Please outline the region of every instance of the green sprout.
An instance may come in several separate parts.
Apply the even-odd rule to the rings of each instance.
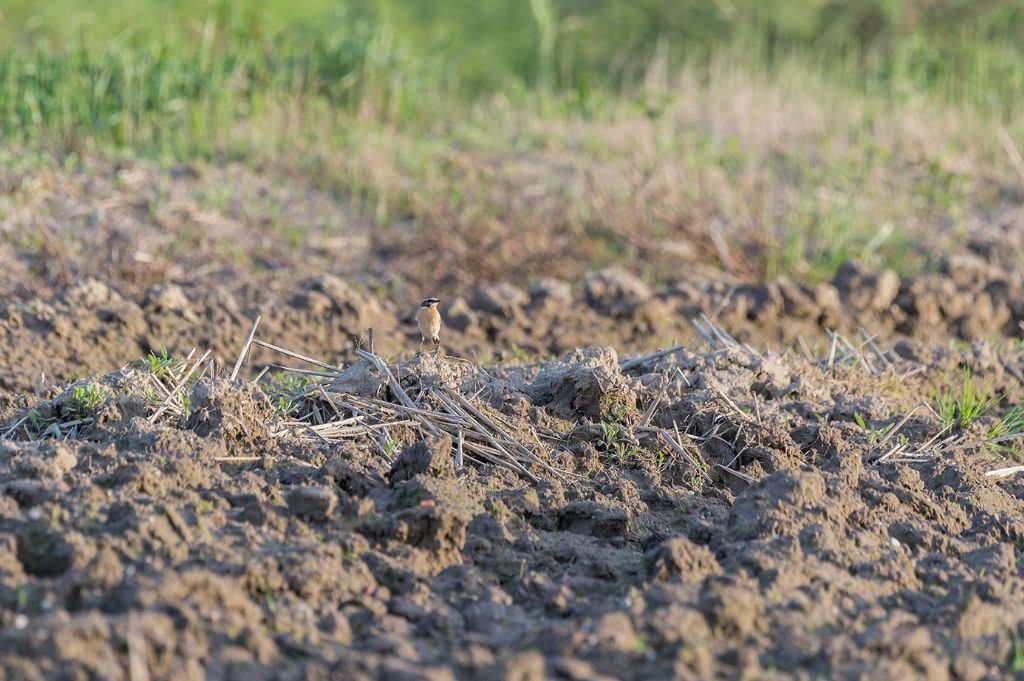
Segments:
[[[963,430],[969,429],[971,425],[988,412],[999,400],[999,396],[988,396],[989,391],[987,387],[972,379],[970,369],[964,370],[962,386],[958,389],[947,388],[935,398],[935,409],[939,416],[943,431],[956,429]]]
[[[168,355],[167,347],[162,347],[159,353],[152,351],[142,360],[143,366],[152,374],[160,378],[170,377],[169,367],[173,365],[176,360]]]
[[[859,427],[864,431],[868,433],[870,443],[873,444],[890,432],[895,424],[890,424],[880,429],[876,428],[873,424],[868,424],[860,413],[855,413],[854,418]]]
[[[630,433],[627,426],[623,422],[625,415],[625,410],[619,406],[612,409],[612,419],[602,421],[600,425],[602,436],[600,444],[601,448],[615,459],[618,463],[622,464],[635,456],[638,452],[635,440]]]
[[[74,412],[84,415],[95,413],[105,403],[107,396],[101,386],[95,383],[85,383],[74,387],[72,394],[72,408]]]

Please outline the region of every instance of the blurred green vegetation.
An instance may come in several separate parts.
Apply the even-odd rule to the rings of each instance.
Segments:
[[[381,223],[408,214],[420,221],[502,219],[495,188],[508,180],[498,172],[472,195],[465,187],[483,175],[473,164],[460,166],[460,149],[479,155],[537,150],[582,171],[618,157],[647,173],[684,173],[694,185],[667,182],[661,210],[637,211],[624,195],[609,210],[579,202],[563,218],[572,228],[608,242],[611,260],[640,234],[673,235],[684,225],[722,224],[756,236],[758,272],[824,279],[848,256],[912,270],[922,258],[909,225],[941,221],[962,229],[994,172],[978,158],[1003,155],[992,129],[999,124],[1019,138],[1024,95],[1024,4],[1017,0],[547,0],[350,0],[45,0],[0,1],[0,131],[6,148],[40,148],[66,158],[110,151],[172,159],[244,157],[285,163],[351,197],[359,210]],[[628,130],[657,136],[647,147],[630,148],[613,140]],[[581,120],[593,126],[582,132],[571,123]],[[746,184],[751,195],[728,194]],[[556,171],[548,185],[558,191]],[[734,116],[727,126],[715,117]]]
[[[1008,121],[1024,102],[1024,5],[1014,0],[784,0],[767,4],[758,0],[497,0],[483,4],[466,0],[353,0],[343,3],[332,0],[92,0],[6,0],[0,7],[0,130],[9,141],[42,140],[74,148],[83,138],[138,148],[189,145],[193,154],[215,141],[223,127],[258,112],[268,99],[316,96],[338,106],[362,106],[369,96],[380,111],[404,119],[435,120],[432,103],[452,104],[499,92],[509,95],[556,93],[565,104],[585,114],[607,93],[637,92],[653,74],[671,73],[683,64],[707,65],[723,53],[740,68],[770,72],[794,58],[832,82],[895,100],[926,96],[956,107],[968,106]]]
[[[57,49],[85,45],[91,48],[114,43],[122,47],[169,43],[186,50],[232,47],[242,40],[291,55],[297,43],[340,50],[343,45],[355,56],[365,52],[369,34],[380,29],[392,36],[394,46],[414,59],[443,59],[462,88],[472,92],[507,86],[511,79],[523,84],[581,88],[631,85],[654,58],[665,58],[670,65],[743,44],[764,67],[796,51],[848,72],[852,69],[886,87],[936,89],[958,98],[980,76],[987,86],[1004,79],[1006,86],[1018,87],[1024,52],[1024,3],[1012,0],[684,0],[498,0],[482,3],[469,0],[303,0],[46,0],[6,0],[0,6],[0,35],[6,48]]]

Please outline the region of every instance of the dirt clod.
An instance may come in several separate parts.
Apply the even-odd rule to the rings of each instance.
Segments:
[[[317,522],[322,522],[328,519],[334,511],[337,504],[337,498],[335,492],[330,488],[319,486],[297,488],[289,491],[287,495],[287,503],[289,511],[293,514]]]
[[[393,482],[409,480],[418,475],[426,475],[443,478],[449,478],[454,476],[454,462],[451,438],[446,436],[444,437],[421,440],[405,448],[395,461],[389,473],[389,479]]]
[[[661,580],[679,577],[685,582],[698,582],[708,575],[718,571],[718,565],[713,555],[707,548],[696,545],[684,537],[674,537],[663,542],[645,555],[645,568],[648,579]]]
[[[265,395],[253,386],[239,388],[224,379],[198,382],[190,395],[191,414],[186,426],[201,437],[212,436],[233,444],[257,444],[267,439],[270,433],[268,425],[273,419],[273,411]]]
[[[546,407],[563,418],[575,418],[582,417],[597,421],[608,418],[615,406],[630,408],[634,406],[636,398],[629,381],[618,370],[618,355],[610,348],[584,348],[568,354],[558,362],[546,366],[524,389],[536,405]]]
[[[589,275],[584,280],[585,297],[589,304],[603,314],[616,317],[627,316],[651,298],[652,293],[645,283],[621,267],[611,267]]]

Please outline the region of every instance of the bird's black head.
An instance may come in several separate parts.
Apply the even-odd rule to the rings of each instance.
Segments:
[[[441,301],[436,298],[430,297],[424,299],[421,303],[421,308],[427,309],[431,307],[440,303]]]

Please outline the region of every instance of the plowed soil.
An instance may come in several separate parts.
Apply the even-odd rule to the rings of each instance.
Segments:
[[[0,679],[532,679],[805,678],[995,679],[1024,674],[1024,475],[988,475],[1016,464],[1022,449],[1006,419],[1024,395],[1024,273],[1020,230],[996,225],[913,279],[845,263],[830,283],[745,282],[681,261],[677,277],[651,284],[636,276],[638,262],[587,273],[585,263],[552,268],[519,261],[513,282],[480,275],[471,252],[446,259],[410,227],[374,228],[348,216],[342,199],[237,168],[180,168],[167,175],[145,166],[96,164],[84,170],[8,171],[0,184],[0,574]],[[402,387],[424,412],[441,408],[434,386],[458,393],[537,459],[519,472],[476,455],[456,465],[459,443],[414,418],[386,432],[313,437],[294,419],[349,395],[396,405],[400,391],[355,356],[371,339]],[[307,384],[285,404],[264,366],[319,367],[255,346],[237,381],[227,378],[256,316],[259,339],[335,366],[354,367],[337,379]],[[154,368],[137,360],[164,347],[173,358],[211,351],[212,364],[183,379],[177,408],[160,412],[165,395],[152,392]],[[420,337],[411,319],[420,298],[443,299],[443,354],[416,356]],[[986,396],[980,415],[948,425],[939,413],[944,394],[959,397],[966,382]],[[324,407],[308,424],[361,416]]]

